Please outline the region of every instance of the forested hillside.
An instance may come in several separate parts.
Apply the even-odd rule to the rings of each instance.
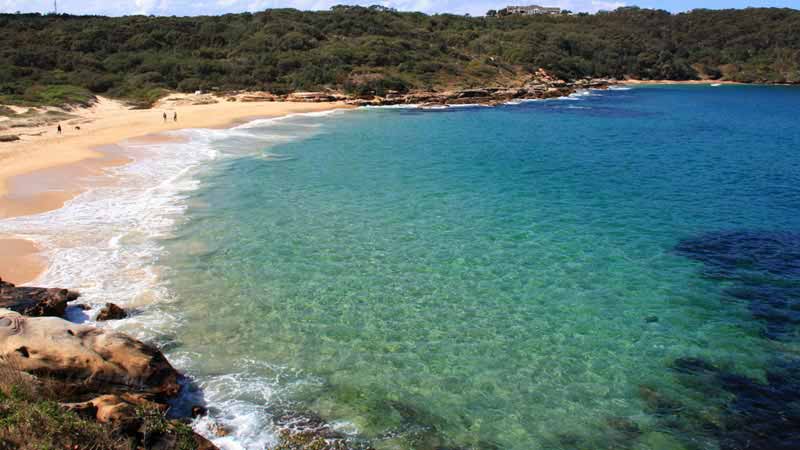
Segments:
[[[78,101],[91,93],[148,101],[158,98],[164,89],[185,91],[251,89],[277,92],[330,88],[360,92],[506,84],[542,66],[563,78],[604,77],[677,80],[707,78],[752,82],[800,82],[800,11],[789,9],[701,10],[675,15],[662,11],[626,7],[610,13],[527,17],[471,17],[398,12],[379,7],[338,6],[328,11],[308,12],[280,10],[209,17],[155,17],[135,16],[118,18],[58,15],[0,14],[0,102],[51,103]]]

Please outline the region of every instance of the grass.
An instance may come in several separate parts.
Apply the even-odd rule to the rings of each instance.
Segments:
[[[83,418],[63,408],[51,397],[52,391],[45,385],[38,385],[33,378],[15,370],[8,365],[0,363],[0,448],[9,448],[25,450],[42,450],[71,448],[80,449],[92,449],[127,450],[132,448],[125,440],[115,435],[113,431],[95,422]]]
[[[57,401],[64,391],[34,377],[16,370],[9,362],[0,360],[0,449],[41,450],[130,450],[142,448],[162,448],[176,450],[190,450],[196,448],[193,431],[189,426],[181,422],[168,420],[162,411],[154,408],[138,408],[135,417],[141,424],[135,435],[130,435],[110,424],[102,424],[66,409]],[[161,446],[160,438],[169,434],[176,438],[172,446]]]
[[[89,106],[94,101],[95,97],[89,90],[82,87],[67,85],[34,85],[29,87],[21,94],[0,94],[0,104],[10,104],[35,107],[42,106],[72,107],[79,106]]]

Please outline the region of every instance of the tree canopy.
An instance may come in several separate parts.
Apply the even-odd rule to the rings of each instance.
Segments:
[[[382,7],[336,6],[327,11],[305,12],[289,9],[275,9],[262,12],[198,17],[116,17],[22,14],[0,14],[0,102],[57,103],[61,91],[73,98],[82,91],[150,102],[167,90],[268,90],[276,93],[333,88],[359,92],[384,89],[400,90],[499,85],[542,67],[563,78],[602,77],[681,80],[707,78],[747,82],[800,83],[800,10],[754,7],[741,10],[697,10],[680,14],[629,7],[596,14],[541,16],[473,17],[400,12]]]

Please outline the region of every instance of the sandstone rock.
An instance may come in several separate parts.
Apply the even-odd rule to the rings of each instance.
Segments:
[[[77,325],[58,318],[50,317],[27,318],[7,309],[0,309],[0,357],[4,358],[18,370],[64,383],[78,393],[108,394],[132,392],[147,393],[162,397],[174,396],[179,390],[177,372],[157,349],[120,333],[84,325]]]
[[[101,309],[96,319],[98,321],[118,320],[123,319],[127,317],[127,313],[125,310],[113,303],[107,303],[105,307]]]
[[[483,89],[468,89],[460,91],[456,94],[456,98],[485,98],[490,96],[489,90]]]
[[[333,95],[322,92],[296,92],[288,95],[288,101],[303,102],[326,102],[335,101],[338,99]]]
[[[179,448],[180,444],[177,427],[181,425],[178,421],[167,421],[164,417],[168,405],[152,402],[146,395],[136,394],[122,394],[120,395],[102,395],[86,402],[61,404],[67,409],[102,423],[113,425],[116,429],[128,435],[133,436],[144,442],[149,449],[174,449]],[[209,450],[218,449],[211,442],[193,432],[192,440],[194,449]],[[154,437],[151,423],[157,423],[161,429],[157,430]]]
[[[96,420],[101,423],[110,423],[133,430],[138,429],[141,424],[142,418],[138,410],[145,410],[162,413],[167,409],[166,405],[156,403],[147,399],[143,395],[125,393],[120,395],[113,394],[100,396],[85,402],[61,404],[67,409]]]
[[[0,278],[0,308],[5,308],[24,315],[37,317],[42,316],[50,316],[63,317],[68,302],[72,301],[78,298],[78,293],[64,289],[50,289],[31,287],[17,287],[11,283],[3,282]]]

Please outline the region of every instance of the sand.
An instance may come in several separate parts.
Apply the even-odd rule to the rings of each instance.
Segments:
[[[66,202],[86,189],[87,175],[98,173],[107,167],[126,163],[128,159],[123,156],[111,156],[99,149],[127,140],[154,142],[173,138],[157,135],[161,132],[187,128],[217,128],[226,127],[258,118],[275,117],[296,113],[316,112],[349,107],[343,103],[255,102],[228,101],[211,96],[179,95],[175,94],[164,99],[151,110],[133,110],[118,101],[102,98],[92,107],[69,111],[71,117],[61,123],[63,134],[58,136],[55,124],[13,128],[0,133],[20,135],[20,141],[0,143],[0,219],[41,213],[62,207]],[[46,268],[46,261],[36,255],[36,246],[28,241],[9,237],[0,240],[0,278],[20,284],[32,281]],[[164,112],[169,120],[163,121]]]
[[[0,238],[0,277],[5,281],[17,284],[22,284],[32,280],[39,276],[46,269],[46,261],[38,255],[39,250],[34,243],[21,239],[8,239]]]

